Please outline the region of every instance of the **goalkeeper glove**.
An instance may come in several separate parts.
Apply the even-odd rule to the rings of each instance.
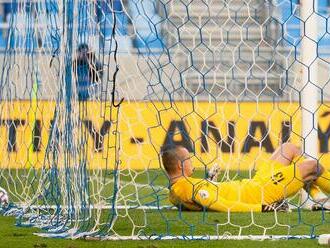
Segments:
[[[0,187],[0,208],[4,208],[7,207],[7,206],[9,202],[8,194],[4,189]]]
[[[268,205],[262,205],[262,212],[289,212],[289,204],[284,200],[280,201],[278,201]]]
[[[207,178],[208,180],[216,182],[218,177],[218,175],[220,171],[220,166],[219,168],[218,164],[214,164],[208,171],[207,174]]]

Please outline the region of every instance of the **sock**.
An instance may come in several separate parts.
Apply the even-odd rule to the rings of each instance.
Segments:
[[[330,171],[328,171],[325,169],[324,171],[318,178],[315,182],[315,184],[324,192],[322,193],[330,194]]]

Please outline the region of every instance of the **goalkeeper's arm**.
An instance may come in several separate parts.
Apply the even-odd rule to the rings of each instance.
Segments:
[[[195,202],[204,207],[208,209],[213,211],[224,212],[229,212],[227,211],[234,212],[272,212],[276,211],[277,212],[288,212],[289,210],[289,205],[284,201],[279,201],[268,205],[260,204],[251,204],[245,203],[238,201],[230,201],[225,199],[221,197],[218,197],[215,201],[211,202],[213,201],[206,199],[201,199],[201,196],[196,196],[195,201]]]
[[[206,188],[205,186],[197,191],[194,195],[194,201],[201,206],[213,211],[226,212],[230,211],[231,212],[271,212],[275,211],[280,212],[285,212],[289,211],[289,206],[286,201],[280,201],[272,203],[267,205],[261,204],[254,204],[246,203],[239,201],[230,201],[224,198],[219,196],[216,192]]]
[[[245,203],[238,201],[230,201],[217,195],[216,191],[209,189],[203,187],[196,192],[195,192],[193,200],[199,205],[213,211],[226,212],[230,211],[231,212],[262,212],[262,205],[260,204],[251,204]]]
[[[215,211],[228,212],[226,211],[235,212],[261,212],[262,210],[262,205],[260,204],[249,204],[237,201],[230,201],[226,200],[223,198],[219,197],[216,201],[209,206],[208,209]]]

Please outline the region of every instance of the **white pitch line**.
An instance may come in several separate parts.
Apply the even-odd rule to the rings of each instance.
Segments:
[[[309,239],[316,238],[309,235],[254,235],[231,235],[227,234],[229,235],[218,235],[206,236],[208,235],[202,236],[197,235],[195,236],[156,236],[158,235],[152,236],[123,236],[117,237],[111,236],[103,238],[100,239],[105,240],[260,240],[258,241],[267,240],[277,240],[300,239]]]
[[[170,190],[166,187],[158,185],[143,184],[139,183],[130,182],[123,180],[119,180],[119,185],[121,184],[127,186],[125,185],[129,185],[134,186],[138,188],[147,188],[159,191],[162,190],[168,191]],[[108,179],[107,178],[106,183],[113,183],[114,181],[114,179]]]
[[[177,209],[176,207],[171,205],[157,206],[149,206],[143,205],[137,206],[139,205],[129,206],[123,205],[119,205],[114,207],[116,208],[114,209],[120,209],[118,210],[124,209],[128,209],[147,210],[160,210],[165,209],[172,210]],[[57,209],[59,208],[64,209],[68,209],[68,206],[64,206],[48,205],[50,206],[44,205],[18,205],[24,209],[30,208],[33,209],[42,210],[53,209]],[[90,205],[92,206],[89,206],[85,209],[101,209],[108,210],[113,209],[113,206],[108,205],[102,206],[94,205]]]
[[[90,240],[114,240],[112,241],[119,240],[256,240],[260,241],[267,240],[274,240],[274,241],[278,240],[301,239],[315,239],[317,236],[303,235],[232,235],[228,234],[222,235],[213,235],[207,236],[209,235],[200,236],[202,235],[190,236],[163,236],[159,235],[147,236],[107,236],[103,237],[97,236],[88,236],[88,233],[83,239]],[[60,237],[70,239],[74,239],[78,237],[75,234],[67,232],[68,233],[55,234],[49,233],[51,234],[43,233],[34,233],[38,236],[52,238],[56,237]]]

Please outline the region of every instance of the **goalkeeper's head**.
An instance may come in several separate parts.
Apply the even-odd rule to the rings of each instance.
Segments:
[[[168,148],[163,148],[161,152],[162,162],[165,169],[170,178],[173,177],[177,178],[182,176],[186,177],[190,177],[193,173],[194,172],[194,168],[191,160],[189,151],[184,147],[179,145],[174,145],[176,146],[166,147]]]

